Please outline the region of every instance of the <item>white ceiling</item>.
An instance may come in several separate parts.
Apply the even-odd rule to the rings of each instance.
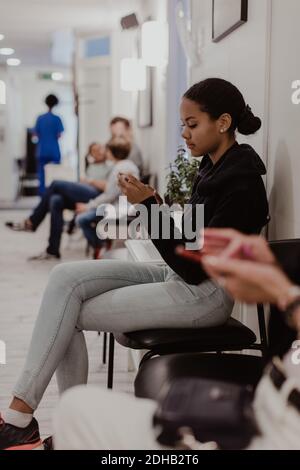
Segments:
[[[140,0],[0,0],[0,33],[5,34],[5,39],[0,42],[0,47],[12,47],[16,49],[16,56],[22,59],[24,63],[49,63],[52,34],[56,31],[70,29],[80,32],[90,31],[113,30],[120,28],[119,23],[121,17],[139,10]],[[0,61],[3,62],[3,56]]]

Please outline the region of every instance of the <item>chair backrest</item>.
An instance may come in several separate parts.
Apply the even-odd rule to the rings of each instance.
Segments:
[[[277,349],[279,353],[283,350],[285,350],[287,344],[291,345],[291,339],[293,334],[285,324],[282,317],[275,307],[271,307],[271,314],[268,327],[269,337],[268,341],[267,329],[265,323],[265,317],[264,306],[258,303],[257,308],[259,330],[261,342],[255,345],[262,351],[263,357],[268,357],[272,351],[272,355]],[[289,240],[282,240],[269,242],[270,247],[284,270],[295,283],[300,284],[300,239],[293,239]],[[279,343],[283,344],[282,348]]]
[[[300,284],[300,239],[291,239],[289,240],[285,240],[273,241],[269,242],[271,248],[277,259],[283,268],[284,270],[293,281]]]
[[[296,332],[289,327],[285,321],[284,317],[276,306],[271,306],[270,317],[268,327],[268,358],[278,355],[282,357],[289,349],[292,343],[296,339],[297,335]],[[270,246],[277,259],[291,280],[296,284],[300,285],[300,239],[292,239],[288,240],[271,241]]]

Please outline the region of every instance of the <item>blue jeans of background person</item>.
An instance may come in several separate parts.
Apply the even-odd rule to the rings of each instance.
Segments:
[[[96,213],[96,209],[93,209],[77,216],[76,221],[77,225],[82,229],[84,235],[88,242],[94,249],[102,245],[101,241],[98,237],[96,231],[97,218]]]
[[[66,209],[75,210],[75,204],[79,202],[86,203],[90,200],[98,196],[100,192],[95,188],[86,184],[56,180],[46,190],[39,203],[30,217],[34,230],[38,229],[37,228],[44,219],[48,212],[50,212],[51,220],[49,242],[47,252],[54,255],[59,255],[60,242],[63,229],[63,210]]]
[[[218,284],[210,280],[204,282],[198,286],[189,285],[167,266],[158,266],[145,263],[114,260],[103,260],[99,261],[86,261],[58,264],[51,273],[47,287],[44,293],[24,368],[13,393],[17,397],[29,405],[32,409],[36,409],[55,371],[60,393],[73,386],[86,383],[88,374],[88,355],[83,331],[128,332],[148,329],[175,328],[204,328],[224,324],[230,317],[234,302]]]

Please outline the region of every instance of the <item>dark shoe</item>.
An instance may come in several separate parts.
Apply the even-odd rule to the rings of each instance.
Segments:
[[[14,426],[10,424],[6,424],[0,417],[0,450],[43,450],[43,445],[40,437],[38,424],[35,418],[33,418],[29,425],[25,428],[21,428]]]
[[[30,221],[26,219],[26,220],[23,221],[18,223],[10,221],[11,222],[6,222],[5,225],[9,228],[14,231],[18,231],[33,232],[35,231]]]
[[[28,261],[57,261],[59,258],[60,260],[60,255],[57,255],[51,254],[46,251],[34,256],[32,256],[28,258]]]

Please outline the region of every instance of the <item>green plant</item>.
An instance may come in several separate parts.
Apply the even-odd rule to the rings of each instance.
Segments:
[[[199,162],[195,159],[188,157],[186,151],[183,147],[179,147],[176,158],[173,164],[170,164],[170,172],[167,176],[167,189],[165,195],[165,199],[168,204],[172,204],[177,203],[183,207],[188,201],[190,197],[195,179],[199,169]]]

